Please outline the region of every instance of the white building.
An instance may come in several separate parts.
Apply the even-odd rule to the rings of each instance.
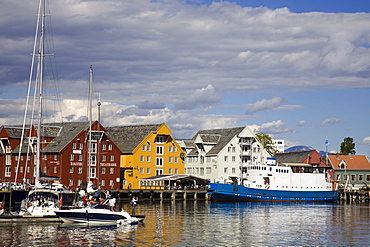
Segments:
[[[284,140],[282,139],[272,139],[272,140],[274,143],[274,147],[277,151],[278,149],[278,153],[284,153],[285,147]]]
[[[228,128],[226,129],[202,130],[198,131],[192,139],[185,142],[180,140],[179,143],[187,153],[185,161],[185,173],[191,175],[202,178],[207,179],[211,182],[215,182],[226,183],[235,181],[239,183],[241,178],[246,176],[246,164],[264,164],[270,156],[258,141],[254,133],[247,127]]]

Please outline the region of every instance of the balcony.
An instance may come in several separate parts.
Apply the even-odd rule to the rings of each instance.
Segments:
[[[246,167],[250,165],[251,165],[251,161],[250,160],[248,161],[242,161],[241,164],[242,167]]]
[[[241,153],[242,156],[250,156],[251,154],[251,150],[242,150]]]

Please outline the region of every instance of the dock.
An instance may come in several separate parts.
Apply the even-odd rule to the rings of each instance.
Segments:
[[[339,194],[339,200],[340,202],[353,203],[369,203],[370,201],[370,191],[359,191],[355,190],[357,191],[340,191]]]
[[[119,200],[125,200],[129,201],[132,196],[139,197],[139,200],[143,201],[148,200],[155,201],[155,200],[159,201],[168,200],[204,200],[208,201],[211,200],[211,196],[207,192],[206,190],[141,190],[111,190],[112,195]]]

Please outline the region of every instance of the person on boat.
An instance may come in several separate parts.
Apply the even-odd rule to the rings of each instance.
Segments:
[[[109,201],[109,206],[111,211],[114,211],[114,209],[116,202],[116,198],[112,197],[114,198],[110,198]]]
[[[133,196],[131,202],[130,203],[132,207],[132,214],[130,215],[135,215],[135,213],[137,202],[137,198]]]

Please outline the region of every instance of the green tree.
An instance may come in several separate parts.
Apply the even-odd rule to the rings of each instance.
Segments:
[[[353,138],[349,137],[346,137],[342,143],[341,142],[340,149],[340,153],[341,155],[356,154],[355,147],[355,143],[353,142]]]
[[[273,142],[271,137],[267,134],[263,133],[258,133],[256,134],[257,138],[267,152],[272,156],[274,156],[278,151],[279,150],[275,149],[274,142]]]

